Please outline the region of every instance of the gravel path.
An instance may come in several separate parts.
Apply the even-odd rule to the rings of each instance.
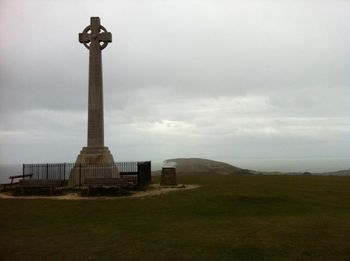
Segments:
[[[132,194],[128,196],[117,196],[113,197],[103,196],[93,197],[81,196],[77,193],[71,193],[63,195],[55,196],[14,196],[9,193],[0,193],[0,199],[39,199],[62,200],[94,200],[98,199],[115,200],[129,198],[140,198],[156,196],[167,193],[172,192],[188,190],[199,188],[201,186],[193,184],[179,185],[175,187],[162,187],[157,184],[151,184],[147,191],[142,191],[132,192]]]

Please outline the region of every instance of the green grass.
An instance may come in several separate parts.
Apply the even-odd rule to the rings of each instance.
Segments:
[[[5,260],[177,260],[350,260],[350,177],[286,176],[180,176],[178,182],[202,184],[201,188],[190,191],[174,192],[155,197],[111,200],[75,201],[35,200],[0,200],[0,259]]]

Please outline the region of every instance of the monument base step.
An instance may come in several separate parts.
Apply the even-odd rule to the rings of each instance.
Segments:
[[[76,163],[77,164],[93,164],[93,165],[97,164],[114,163],[113,155],[109,151],[108,147],[83,147],[83,148],[77,158]]]
[[[84,186],[85,178],[118,178],[119,174],[117,166],[114,161],[113,157],[108,148],[109,147],[83,147],[83,148],[77,158],[75,166],[71,171],[68,183],[70,187]]]

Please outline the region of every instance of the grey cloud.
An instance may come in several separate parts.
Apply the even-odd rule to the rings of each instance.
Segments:
[[[0,37],[6,41],[0,41],[0,162],[47,161],[73,161],[80,148],[85,145],[88,71],[88,51],[78,42],[77,35],[89,22],[89,16],[100,15],[102,23],[113,35],[113,41],[103,52],[106,141],[117,158],[123,160],[161,159],[182,156],[200,156],[219,159],[230,159],[231,164],[240,158],[275,157],[327,157],[350,158],[350,153],[347,148],[349,128],[349,51],[350,29],[347,25],[350,12],[350,4],[346,1],[271,1],[267,3],[258,1],[79,1],[0,1]],[[242,163],[257,166],[254,161]]]

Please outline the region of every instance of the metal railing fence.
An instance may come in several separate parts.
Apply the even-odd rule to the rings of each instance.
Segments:
[[[23,164],[22,174],[25,175],[32,174],[31,179],[44,180],[61,180],[65,186],[79,188],[83,185],[85,177],[94,178],[127,178],[130,184],[137,186],[142,186],[151,182],[151,161],[145,161],[143,162],[120,162],[101,164],[90,164],[68,163],[58,163],[36,164]]]

